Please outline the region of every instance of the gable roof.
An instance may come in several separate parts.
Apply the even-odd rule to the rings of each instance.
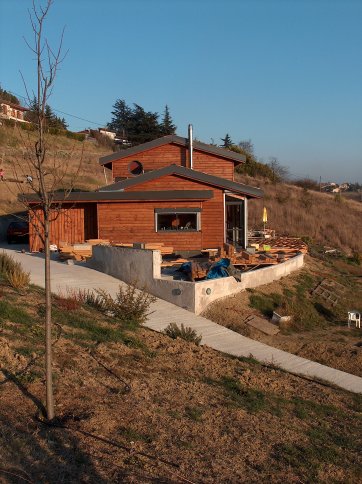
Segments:
[[[178,165],[173,164],[163,168],[140,175],[133,178],[129,178],[101,188],[97,191],[102,192],[107,192],[122,191],[130,187],[168,175],[176,175],[201,182],[208,185],[216,186],[220,188],[255,198],[263,198],[263,192],[261,189],[235,182]]]
[[[99,159],[99,164],[104,165],[123,158],[140,153],[141,152],[167,144],[171,143],[187,147],[189,143],[188,138],[181,137],[176,135],[168,135],[127,149],[110,154]],[[197,141],[193,141],[193,149],[213,154],[228,159],[233,162],[238,163],[243,163],[247,160],[244,155],[222,148]]]

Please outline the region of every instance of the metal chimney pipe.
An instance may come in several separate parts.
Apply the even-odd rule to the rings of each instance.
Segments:
[[[190,169],[193,169],[193,128],[192,124],[189,124],[188,127],[189,146],[189,157]]]

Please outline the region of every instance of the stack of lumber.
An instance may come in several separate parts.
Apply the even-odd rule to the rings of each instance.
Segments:
[[[163,243],[143,243],[143,248],[149,250],[160,250],[160,251],[162,255],[170,255],[174,253],[174,248],[170,246],[166,246],[165,247]],[[126,247],[133,248],[135,244],[129,243],[112,243],[112,246],[119,247]]]
[[[66,245],[61,245],[59,248],[60,252],[59,255],[59,259],[63,261],[70,259],[78,261],[86,260],[88,258],[92,257],[92,244],[68,244]]]
[[[272,250],[277,251],[275,250],[281,251],[286,253],[289,252],[301,252],[305,254],[308,252],[308,246],[302,240],[298,238],[284,237],[276,237],[268,241],[268,243],[271,247]]]
[[[107,239],[90,239],[85,241],[87,242],[85,243],[92,245],[110,245],[110,241]]]
[[[270,265],[279,263],[278,258],[272,255],[267,252],[263,253],[255,253],[253,254],[246,251],[242,251],[242,252],[233,257],[230,261],[235,265],[255,266],[264,265]]]
[[[181,258],[177,258],[179,259],[172,260],[168,260],[162,261],[161,266],[162,267],[172,267],[176,265],[180,265],[184,263],[189,262],[189,260],[187,259]]]

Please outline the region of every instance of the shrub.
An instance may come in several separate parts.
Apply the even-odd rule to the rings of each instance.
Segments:
[[[76,299],[72,297],[62,297],[62,296],[58,298],[57,297],[56,304],[60,310],[61,309],[68,311],[74,311],[80,308],[80,302]]]
[[[11,270],[7,271],[4,275],[6,280],[9,285],[15,289],[23,289],[29,286],[30,282],[30,274],[29,272],[25,272],[22,267],[21,264],[17,263],[16,267]]]
[[[0,274],[4,275],[8,272],[12,270],[16,267],[16,261],[10,256],[4,252],[0,254]]]
[[[91,301],[96,304],[97,308],[103,312],[110,314],[121,321],[132,321],[138,324],[142,324],[146,321],[149,314],[149,308],[152,303],[155,302],[156,298],[145,291],[137,289],[133,283],[124,287],[120,285],[115,298],[114,298],[104,290],[100,289],[96,291],[98,298]]]
[[[16,289],[23,289],[29,285],[30,281],[30,273],[24,271],[20,263],[15,261],[13,258],[5,253],[1,253],[0,256],[0,273],[8,284],[12,287]]]
[[[96,309],[102,309],[103,307],[102,298],[98,294],[91,290],[80,289],[72,288],[67,288],[67,294],[66,298],[71,299],[77,302],[77,304],[86,305],[90,306]]]
[[[67,130],[65,134],[67,138],[73,139],[77,141],[81,141],[81,142],[85,140],[85,135],[80,133],[75,133]]]
[[[192,342],[198,345],[201,343],[202,337],[201,335],[198,335],[196,331],[189,327],[185,327],[182,322],[180,327],[175,323],[171,323],[165,328],[164,333],[173,339],[181,338],[188,342]]]

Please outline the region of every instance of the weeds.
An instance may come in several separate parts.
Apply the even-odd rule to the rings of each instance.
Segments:
[[[175,323],[170,323],[164,330],[165,334],[173,339],[181,338],[188,342],[192,342],[198,345],[201,343],[202,337],[201,335],[198,335],[196,331],[189,327],[185,327],[182,322],[180,327]]]
[[[9,285],[15,289],[20,290],[25,288],[29,286],[30,282],[30,273],[24,271],[20,263],[16,261],[10,256],[4,253],[0,254],[0,274],[7,283]]]
[[[115,298],[114,298],[104,290],[100,289],[96,291],[98,298],[96,302],[98,309],[107,314],[123,322],[128,321],[132,321],[138,324],[142,324],[145,323],[149,314],[149,309],[151,304],[156,301],[156,298],[143,290],[140,290],[131,284],[124,287],[120,285]]]

